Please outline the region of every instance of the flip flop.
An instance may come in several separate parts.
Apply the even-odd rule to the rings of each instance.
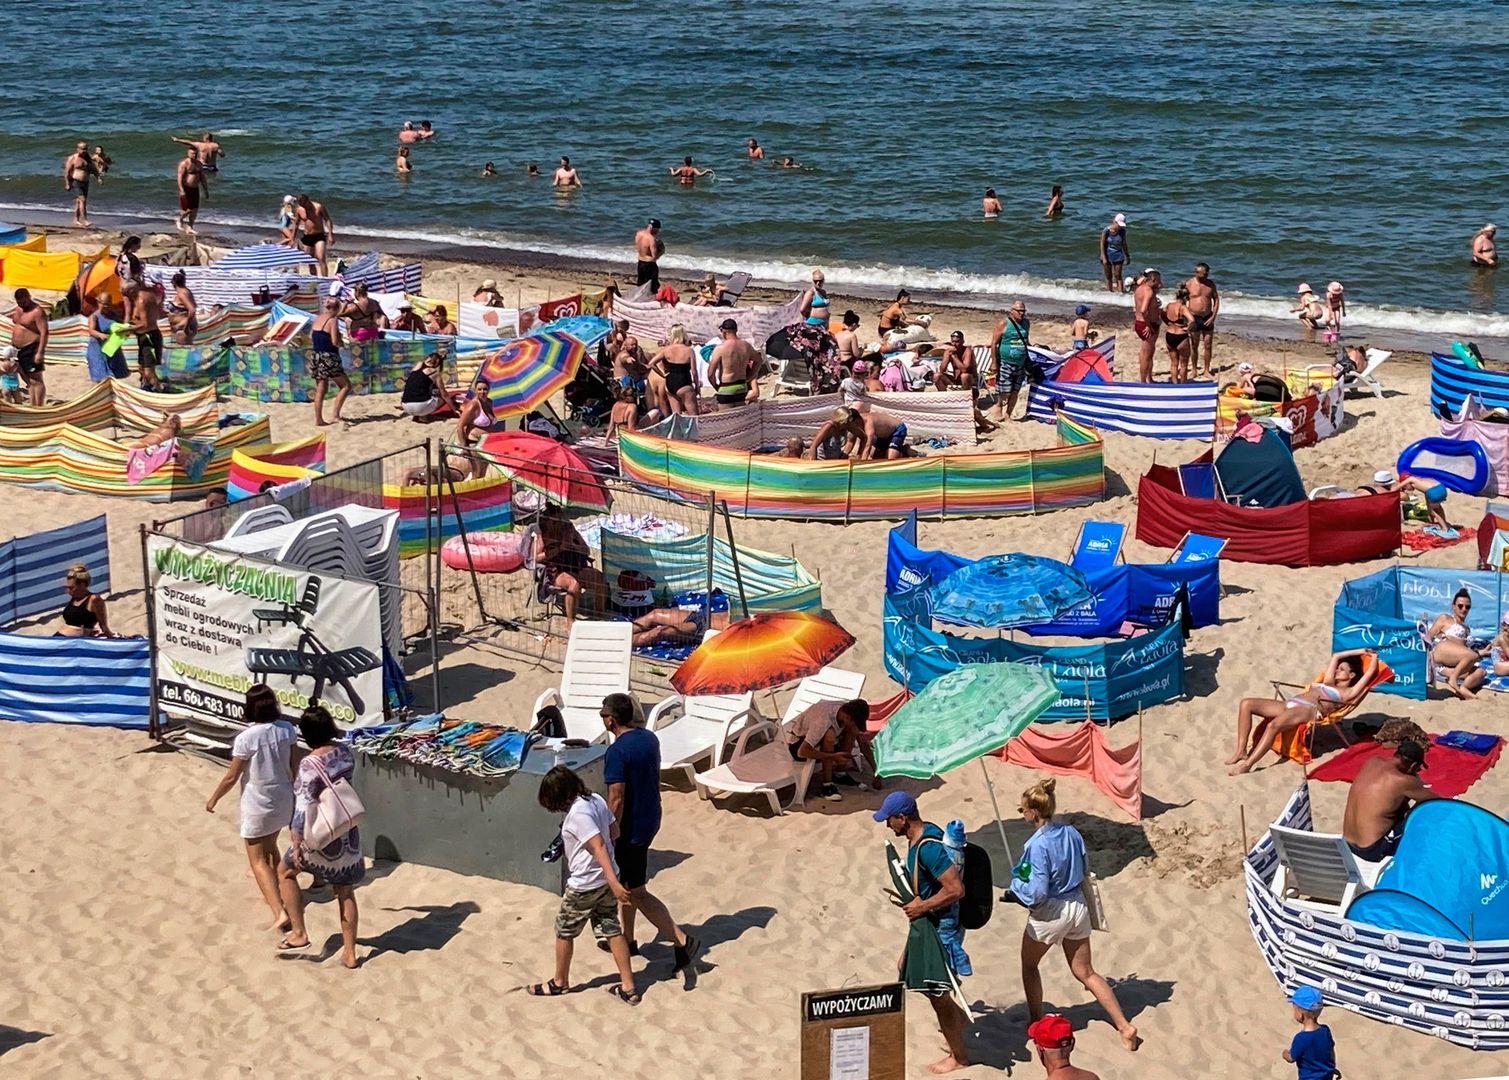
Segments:
[[[569,992],[568,988],[562,988],[551,978],[545,983],[526,986],[526,993],[531,996],[550,997],[561,996]]]
[[[304,950],[311,946],[311,941],[307,940],[305,942],[298,944],[291,943],[286,935],[279,942],[276,947],[279,952],[292,952]]]

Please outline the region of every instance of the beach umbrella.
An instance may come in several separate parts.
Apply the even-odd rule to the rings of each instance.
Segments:
[[[558,332],[542,330],[513,339],[481,363],[476,379],[487,381],[489,398],[495,416],[500,419],[523,414],[538,407],[571,382],[587,352],[587,347],[576,337]]]
[[[595,511],[606,510],[610,501],[608,491],[585,458],[566,445],[541,435],[520,431],[499,431],[487,434],[480,443],[480,450],[519,486],[538,492],[551,502],[562,506]]]
[[[930,593],[933,618],[943,622],[989,629],[1001,629],[1047,622],[1092,599],[1093,594],[1082,572],[1054,559],[1015,553],[986,557],[958,569],[934,586]]]
[[[276,243],[262,243],[231,251],[210,266],[214,270],[263,270],[289,266],[318,266],[317,260],[302,251]]]
[[[545,324],[537,331],[563,334],[575,338],[589,349],[608,336],[611,330],[611,321],[600,316],[583,314],[560,317]]]
[[[728,627],[699,645],[670,678],[672,686],[686,696],[732,694],[775,687],[816,673],[852,646],[856,639],[837,623],[806,612],[762,612],[730,623]]]
[[[878,774],[927,779],[979,758],[1008,859],[1010,852],[989,772],[984,765],[983,756],[1001,748],[1058,700],[1060,692],[1048,670],[1018,663],[966,664],[935,679],[891,716],[875,737],[872,746]]]

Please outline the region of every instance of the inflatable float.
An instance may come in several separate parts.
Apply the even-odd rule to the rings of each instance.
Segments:
[[[480,573],[513,573],[523,568],[525,561],[523,543],[529,532],[521,531],[469,533],[465,538],[458,534],[447,539],[442,545],[441,556],[446,566],[458,570],[473,569]]]
[[[1435,481],[1458,493],[1476,495],[1483,493],[1493,476],[1492,466],[1483,447],[1476,442],[1442,437],[1426,437],[1406,447],[1397,460],[1396,466],[1398,473]]]

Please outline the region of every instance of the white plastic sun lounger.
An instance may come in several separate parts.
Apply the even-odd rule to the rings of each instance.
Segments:
[[[1322,910],[1344,912],[1356,896],[1372,888],[1390,860],[1372,864],[1358,860],[1340,834],[1326,834],[1274,825],[1269,828],[1280,862],[1271,888],[1279,899]]]
[[[534,702],[534,715],[547,706],[558,706],[564,716],[567,737],[595,743],[607,741],[607,734],[601,719],[602,700],[609,694],[629,691],[632,624],[626,621],[597,622],[578,619],[573,624],[568,638],[560,687],[544,691]]]
[[[659,741],[662,775],[680,772],[695,783],[696,766],[704,762],[711,763],[712,759],[727,746],[728,739],[745,725],[761,718],[753,706],[753,693],[747,691],[739,694],[682,696],[673,694],[663,699],[652,708],[646,722],[647,729],[655,733]],[[704,642],[718,632],[710,629],[704,635]]]
[[[712,764],[706,771],[693,773],[699,795],[704,799],[727,794],[764,795],[774,815],[779,815],[804,800],[816,766],[815,760],[793,760],[776,724],[766,719],[746,724],[739,732],[731,752],[724,757],[728,739],[732,738],[739,716],[729,718],[714,752]],[[790,798],[783,804],[776,793],[787,787],[793,788]]]

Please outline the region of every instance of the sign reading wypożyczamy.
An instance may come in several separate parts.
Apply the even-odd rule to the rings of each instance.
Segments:
[[[156,668],[159,701],[164,711],[240,722],[247,689],[263,682],[277,693],[284,715],[294,717],[317,699],[342,726],[382,720],[381,626],[377,585],[326,576],[296,567],[260,561],[151,534],[148,539],[149,586],[153,597],[152,633],[157,652]]]
[[[804,993],[802,999],[801,1080],[901,1080],[905,1073],[905,987],[897,983]]]

